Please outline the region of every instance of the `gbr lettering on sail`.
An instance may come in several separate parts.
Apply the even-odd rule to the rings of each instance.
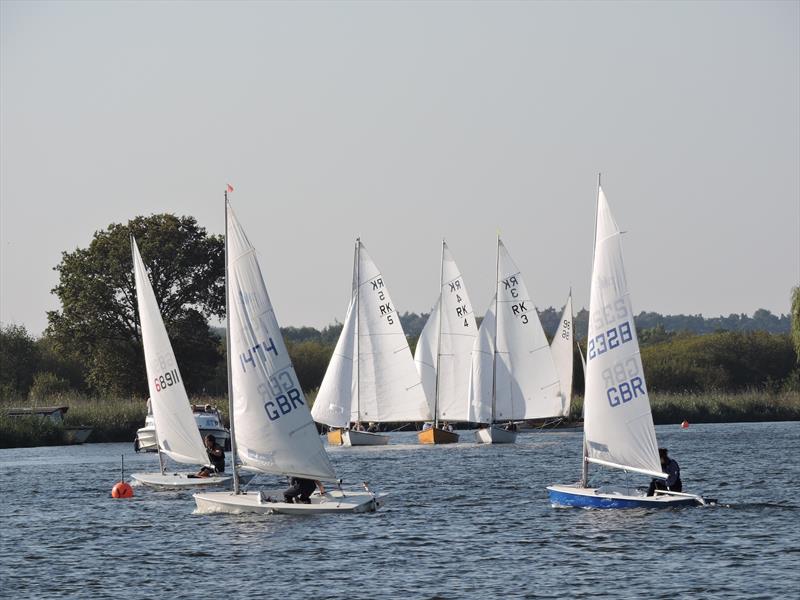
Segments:
[[[284,369],[268,376],[265,383],[259,384],[258,391],[264,402],[264,408],[269,420],[274,421],[289,413],[300,405],[305,405],[298,386],[293,377],[291,364]],[[260,342],[240,354],[240,364],[244,373],[253,372],[258,368],[267,366],[267,361],[270,352],[277,358],[279,353],[273,340],[270,336],[267,341]]]

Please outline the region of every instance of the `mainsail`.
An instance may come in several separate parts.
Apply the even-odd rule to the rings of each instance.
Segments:
[[[473,355],[473,362],[470,406],[478,406],[470,411],[481,416],[486,413],[485,405],[492,407],[492,421],[498,421],[552,417],[561,414],[560,382],[549,346],[534,305],[519,271],[502,241],[498,239],[498,253],[496,313],[490,308],[480,328],[487,328],[486,334],[480,334]],[[496,356],[492,356],[495,347],[490,338],[496,339]],[[497,332],[490,332],[489,327],[495,327]],[[488,360],[493,362],[494,374]],[[489,384],[493,375],[494,385]]]
[[[574,343],[572,297],[570,292],[558,327],[555,333],[550,346],[557,371],[559,376],[562,401],[562,408],[560,416],[569,417],[570,411],[573,379]]]
[[[469,421],[469,378],[472,347],[478,330],[472,307],[462,275],[447,245],[443,241],[440,295],[424,327],[417,344],[414,358],[432,416],[437,420]]]
[[[618,467],[636,469],[654,475],[661,475],[661,470],[653,422],[643,371],[622,255],[621,233],[611,213],[604,192],[599,188],[593,271],[591,286],[586,375],[586,391],[584,403],[584,429],[586,453],[590,461],[602,461]]]
[[[227,204],[228,297],[232,372],[233,416],[236,448],[243,467],[262,472],[290,475],[315,479],[336,480],[335,472],[324,449],[284,343],[274,311],[269,298],[254,249],[247,238],[231,207]]]
[[[173,460],[187,464],[209,464],[208,456],[190,406],[178,365],[162,319],[158,305],[135,239],[131,238],[131,243],[138,308],[151,403],[159,449]]]
[[[351,421],[390,422],[421,421],[429,418],[427,405],[411,355],[407,340],[384,279],[361,242],[357,240],[355,249],[353,291],[344,325],[312,410],[312,415],[316,421],[335,427],[346,427]]]

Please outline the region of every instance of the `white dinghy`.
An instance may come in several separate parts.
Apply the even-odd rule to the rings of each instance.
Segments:
[[[190,477],[194,473],[180,472],[167,472],[163,457],[165,455],[176,462],[201,466],[209,464],[209,459],[190,405],[170,341],[159,310],[158,304],[135,240],[131,236],[131,245],[139,315],[148,382],[155,429],[155,439],[161,470],[157,473],[132,473],[131,478],[140,484],[158,489],[192,489],[201,487],[229,485],[233,479],[231,475],[218,474],[205,478]]]
[[[469,421],[467,399],[472,346],[478,330],[472,306],[462,275],[444,239],[442,245],[439,297],[424,327],[417,344],[414,358],[433,420],[432,426],[418,433],[418,443],[427,444],[456,443],[459,438],[457,434],[443,427],[444,422]]]
[[[547,488],[552,506],[573,506],[589,508],[661,508],[674,506],[706,504],[700,496],[682,493],[656,490],[656,495],[648,496],[641,490],[627,487],[591,488],[588,483],[588,467],[590,463],[661,479],[667,478],[661,467],[653,421],[642,365],[634,322],[634,317],[623,262],[620,231],[611,213],[602,188],[598,185],[597,217],[591,287],[584,415],[583,467],[580,483],[573,485],[552,485]]]
[[[430,418],[423,392],[399,317],[395,310],[384,278],[358,238],[355,247],[352,294],[343,328],[311,411],[314,420],[334,428],[328,434],[328,442],[333,445],[357,446],[386,444],[390,438],[386,435],[362,430],[363,423],[412,422]],[[352,422],[356,426],[348,428]]]
[[[550,417],[561,414],[562,402],[559,379],[551,351],[536,310],[520,272],[498,235],[497,245],[496,286],[493,304],[486,313],[473,348],[469,395],[470,421],[489,424],[476,431],[476,441],[480,443],[513,443],[516,439],[515,421]],[[506,422],[506,427],[497,426]]]
[[[242,468],[250,472],[276,474],[325,481],[336,481],[336,475],[313,421],[281,334],[276,316],[268,295],[255,252],[228,203],[226,194],[226,286],[229,400],[230,405],[232,454],[241,460]],[[286,503],[278,493],[270,497],[262,491],[246,492],[240,489],[238,471],[234,469],[234,492],[210,492],[194,494],[198,512],[308,514],[338,512],[368,512],[377,510],[385,502],[385,495],[372,493],[366,486],[364,491],[344,491],[340,489],[326,493],[314,492],[310,504]]]

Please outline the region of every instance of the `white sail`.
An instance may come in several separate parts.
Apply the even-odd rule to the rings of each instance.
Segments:
[[[156,299],[136,242],[132,237],[131,242],[138,307],[150,397],[159,449],[173,460],[183,463],[205,465],[210,462],[190,406],[178,365],[162,319]]]
[[[384,279],[361,242],[357,239],[354,266],[354,290],[343,329],[317,396],[312,414],[317,421],[336,427],[345,427],[350,421],[387,422],[420,421],[429,418],[426,401],[411,355],[407,340]]]
[[[495,382],[495,398],[494,421],[553,417],[562,413],[562,401],[560,395],[560,383],[548,342],[540,322],[536,308],[528,292],[519,270],[502,242],[498,239],[497,328],[497,350]]]
[[[228,203],[227,208],[228,284],[228,302],[230,323],[234,430],[237,453],[244,467],[263,472],[290,475],[315,479],[336,480],[335,472],[324,449],[284,343],[264,282],[256,255],[233,211]]]
[[[573,353],[574,343],[572,297],[570,291],[562,316],[551,343],[550,347],[559,377],[562,401],[562,408],[560,416],[569,417],[573,382],[573,367],[574,357]]]
[[[593,271],[591,287],[584,410],[585,421],[584,430],[588,458],[654,473],[661,472],[653,421],[646,387],[622,256],[621,233],[611,213],[603,191],[599,189]]]
[[[339,338],[314,402],[311,413],[314,420],[332,427],[347,428],[352,420],[351,411],[352,399],[357,395],[357,371],[358,367],[356,357],[356,322],[357,316],[355,291],[354,291]]]
[[[419,338],[414,357],[431,413],[438,420],[469,421],[469,396],[471,355],[478,328],[464,281],[459,269],[447,245],[443,241],[440,295]]]
[[[494,310],[495,302],[493,297],[489,308],[486,312],[473,345],[469,393],[469,412],[468,421],[475,423],[491,423],[493,419],[493,408],[492,404],[494,377],[493,373],[495,362],[494,347],[495,325],[495,317]]]

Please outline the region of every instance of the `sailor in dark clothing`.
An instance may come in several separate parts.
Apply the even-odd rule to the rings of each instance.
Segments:
[[[215,438],[211,433],[205,436],[204,442],[211,466],[203,466],[195,476],[202,478],[208,477],[216,473],[224,473],[225,467],[225,455],[223,449],[216,443]]]
[[[298,503],[311,504],[310,496],[317,487],[317,482],[313,480],[293,476],[290,480],[290,487],[284,491],[284,500],[288,503]]]
[[[682,492],[682,483],[680,477],[680,468],[677,462],[673,459],[669,457],[666,448],[659,448],[659,453],[662,470],[668,475],[667,480],[653,479],[648,490],[648,496],[653,496],[656,489],[678,492]]]

